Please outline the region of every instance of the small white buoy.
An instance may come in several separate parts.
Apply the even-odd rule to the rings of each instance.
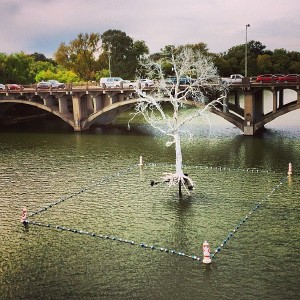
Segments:
[[[143,159],[141,155],[139,161],[139,166],[142,166],[143,164]]]
[[[25,208],[22,209],[22,214],[21,221],[22,223],[27,221],[27,209]]]
[[[203,244],[203,263],[206,264],[210,264],[211,262],[210,247],[208,242],[206,240]]]
[[[293,164],[289,163],[288,168],[288,174],[287,172],[288,175],[292,175],[292,165]]]

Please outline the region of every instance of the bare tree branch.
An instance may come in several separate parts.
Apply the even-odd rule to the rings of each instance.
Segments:
[[[159,61],[144,60],[142,67],[148,76],[156,82],[154,89],[151,93],[146,93],[138,89],[136,90],[139,101],[135,108],[135,112],[129,122],[129,124],[136,115],[141,114],[149,125],[156,129],[163,134],[172,138],[166,143],[166,147],[175,144],[176,160],[176,172],[163,174],[162,180],[170,186],[179,185],[180,194],[182,184],[188,193],[194,186],[193,182],[188,176],[183,173],[182,166],[181,137],[187,134],[191,139],[192,135],[188,130],[182,129],[186,124],[195,118],[201,116],[208,120],[207,113],[210,107],[218,108],[223,105],[223,99],[226,97],[227,89],[226,85],[221,83],[216,69],[210,58],[203,56],[200,52],[196,52],[189,48],[180,48],[180,50],[172,49],[172,53]],[[171,65],[175,76],[171,78],[166,77],[163,70],[165,65]],[[192,104],[198,108],[191,113],[186,114],[182,113],[185,109],[187,104]],[[161,103],[169,103],[173,109],[171,112],[163,107]],[[185,84],[182,83],[184,78]]]

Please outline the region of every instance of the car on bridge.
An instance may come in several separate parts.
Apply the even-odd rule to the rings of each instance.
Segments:
[[[128,80],[123,80],[122,82],[121,80],[122,87],[127,88],[135,88],[139,85],[137,84],[139,83]]]
[[[108,87],[119,87],[121,86],[121,82],[125,81],[122,78],[118,77],[102,77],[100,80],[100,86],[105,88]]]
[[[42,82],[38,82],[36,87],[38,88],[36,89],[50,89],[52,86],[50,82],[46,81],[40,81]]]
[[[285,76],[281,74],[261,74],[263,75],[258,75],[256,79],[256,82],[261,83],[267,83],[278,82],[280,77]]]
[[[148,78],[144,79],[138,79],[138,83],[140,83],[142,88],[146,87],[150,87],[154,85],[154,81],[150,79],[146,79]]]
[[[298,83],[300,79],[300,75],[298,74],[290,74],[286,75],[284,77],[284,75],[281,77],[279,77],[279,82],[285,82],[283,83],[292,82],[297,82],[298,80]]]
[[[4,84],[0,84],[0,90],[5,90],[5,85]]]
[[[137,87],[138,83],[133,81],[127,80],[125,80],[119,77],[102,77],[99,83],[101,87],[106,88],[121,88],[119,87],[128,88],[133,88]]]
[[[221,83],[233,84],[237,83],[235,84],[241,83],[243,82],[244,76],[240,74],[233,74],[231,75],[229,76],[231,77],[223,77],[220,79]]]
[[[21,90],[22,88],[22,86],[18,84],[7,84],[8,91],[9,90]]]
[[[191,79],[193,78],[187,76],[183,76],[179,78],[178,78],[175,76],[170,76],[166,78],[166,83],[169,84],[175,84],[173,85],[177,84],[177,81],[179,81],[179,85],[189,85],[193,83],[194,81],[195,83],[195,79]]]
[[[61,89],[59,88],[64,89],[66,87],[65,84],[60,82],[56,80],[50,80],[46,81],[49,82],[51,84],[52,88],[56,88]]]

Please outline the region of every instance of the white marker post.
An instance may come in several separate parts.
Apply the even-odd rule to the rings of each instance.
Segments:
[[[144,165],[143,164],[143,160],[142,156],[140,156],[139,165],[140,166]]]
[[[292,165],[293,164],[289,163],[288,168],[288,174],[287,172],[288,175],[292,175]]]

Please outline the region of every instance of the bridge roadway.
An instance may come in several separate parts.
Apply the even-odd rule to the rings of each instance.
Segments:
[[[75,87],[69,86],[65,89],[38,90],[35,88],[25,88],[21,90],[0,90],[0,118],[5,115],[5,111],[16,104],[31,105],[55,115],[73,127],[74,131],[84,131],[89,129],[92,124],[112,124],[116,117],[126,110],[134,106],[138,101],[133,88],[104,88],[97,86],[89,86]],[[265,127],[263,126],[280,116],[289,112],[300,108],[300,95],[299,82],[293,83],[278,83],[262,84],[246,81],[240,84],[234,84],[230,86],[228,95],[223,104],[225,104],[217,109],[212,107],[211,111],[225,119],[236,126],[246,135],[254,135]],[[272,94],[273,100],[273,109],[265,114],[264,112],[265,90]],[[284,90],[291,90],[295,91],[295,100],[291,101],[287,101]],[[151,88],[148,87],[143,89],[146,92],[150,92]],[[193,105],[192,100],[189,104]]]

